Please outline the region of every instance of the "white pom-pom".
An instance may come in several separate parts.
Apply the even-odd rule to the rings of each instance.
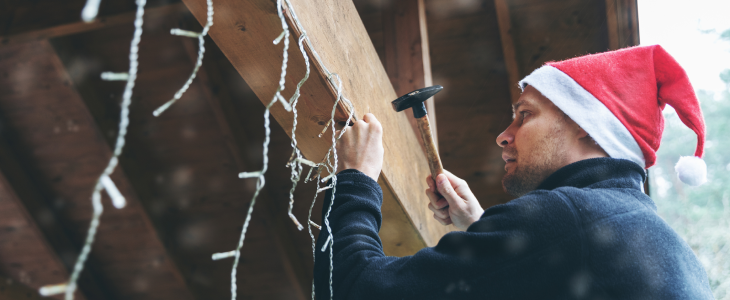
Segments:
[[[701,158],[694,156],[682,156],[676,164],[675,169],[680,180],[686,184],[693,186],[698,186],[704,184],[707,180],[707,167],[705,162]]]

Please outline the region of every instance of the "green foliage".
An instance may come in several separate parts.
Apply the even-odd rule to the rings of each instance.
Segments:
[[[728,85],[730,85],[730,69],[725,69],[725,70],[721,72],[720,77],[723,82],[724,82]]]
[[[704,158],[708,168],[708,183],[698,187],[691,187],[679,182],[673,167],[680,157],[694,154],[696,143],[696,134],[684,125],[672,109],[665,110],[665,129],[660,149],[657,154],[657,165],[650,169],[651,194],[658,207],[659,213],[688,243],[696,253],[706,270],[716,299],[730,299],[730,90],[718,94],[702,91],[698,93],[706,123],[707,133]],[[726,82],[730,82],[730,70],[725,70],[720,77]],[[730,40],[730,29],[724,33]]]
[[[720,34],[720,38],[724,40],[729,40],[730,42],[730,29],[726,30]]]

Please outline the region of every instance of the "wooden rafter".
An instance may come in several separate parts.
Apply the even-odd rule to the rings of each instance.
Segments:
[[[0,276],[0,299],[9,300],[39,300],[48,299],[39,295],[37,289],[31,287],[18,281],[17,279],[13,279],[8,277]],[[79,295],[75,299],[84,299],[84,297]]]
[[[29,299],[40,299],[37,289],[49,282],[62,282],[67,279],[68,274],[67,269],[49,244],[15,192],[10,185],[4,174],[0,173],[0,225],[3,229],[0,233],[0,257],[4,258],[0,262],[0,273],[8,279],[0,281],[0,299],[22,299],[17,295],[28,294]],[[76,293],[76,298],[82,300],[87,298],[80,291]]]
[[[74,241],[79,249],[88,228],[91,215],[91,204],[89,198],[95,181],[111,155],[110,148],[103,139],[92,117],[79,96],[50,44],[45,41],[3,47],[2,51],[17,58],[3,60],[11,65],[3,66],[14,72],[26,72],[27,84],[11,88],[1,97],[0,106],[8,126],[17,132],[19,137],[18,146],[24,148],[39,176],[38,180],[48,184],[60,208],[58,214],[70,227]],[[116,296],[140,299],[155,298],[162,294],[179,299],[189,299],[193,298],[177,268],[167,254],[129,182],[122,170],[118,169],[110,176],[127,200],[127,207],[120,210],[108,206],[103,217],[89,263],[97,267],[105,286]],[[121,277],[144,281],[134,289],[129,289],[126,283],[114,280]],[[120,220],[134,220],[134,222],[114,223]],[[54,284],[60,282],[47,282],[43,284]],[[108,199],[102,200],[108,205]],[[39,89],[35,85],[44,87]]]
[[[50,193],[34,183],[24,167],[24,159],[17,155],[11,144],[18,139],[12,136],[11,130],[3,130],[0,136],[0,174],[2,178],[0,186],[5,196],[0,197],[4,202],[3,216],[7,213],[7,217],[0,218],[4,221],[14,224],[19,229],[12,231],[14,235],[4,236],[0,235],[0,239],[8,244],[16,244],[21,247],[17,253],[2,253],[0,257],[6,257],[21,260],[30,256],[26,249],[49,250],[48,256],[32,254],[31,259],[35,262],[40,262],[44,270],[40,272],[28,271],[24,265],[22,270],[8,270],[2,273],[8,275],[33,274],[35,278],[27,285],[38,288],[39,284],[51,282],[61,282],[67,279],[68,271],[72,269],[74,263],[73,259],[78,255],[79,247],[72,242],[69,236],[69,227],[59,220],[59,216],[47,199],[51,199]],[[96,278],[98,271],[94,266],[90,266],[80,277],[79,282],[81,298],[85,295],[92,299],[110,299]],[[57,269],[55,258],[61,263],[61,268]],[[21,244],[21,241],[35,245]],[[24,237],[13,236],[20,233]],[[7,128],[6,123],[0,125]],[[10,212],[4,211],[10,208]]]
[[[37,41],[95,30],[106,28],[112,26],[123,24],[129,24],[134,21],[136,12],[129,12],[116,15],[101,17],[92,22],[88,23],[80,20],[76,22],[40,29],[28,31],[6,36],[0,36],[0,44],[5,45],[9,45],[34,41]],[[174,13],[187,10],[182,3],[175,3],[152,8],[145,10],[145,18],[150,19],[156,19]]]
[[[425,179],[428,169],[424,156],[406,116],[393,112],[390,102],[397,97],[352,3],[348,1],[329,1],[308,2],[292,1],[313,45],[306,44],[313,66],[309,81],[302,88],[299,111],[300,120],[297,130],[300,148],[309,160],[321,161],[330,144],[331,132],[326,132],[323,139],[318,137],[329,117],[336,95],[336,86],[328,82],[325,67],[342,77],[344,94],[352,101],[360,115],[364,112],[370,111],[377,115],[384,127],[386,153],[382,176],[383,189],[393,193],[412,226],[420,234],[400,243],[406,244],[434,246],[441,236],[454,228],[442,226],[432,218],[424,192],[426,188]],[[281,24],[276,15],[275,3],[271,1],[251,0],[247,1],[216,1],[215,10],[233,12],[219,18],[209,34],[261,100],[267,104],[275,92],[281,67],[281,46],[272,45],[271,41],[281,32]],[[289,51],[289,67],[286,79],[289,85],[284,96],[290,96],[294,86],[304,74],[304,61],[296,45],[299,32],[294,30]],[[290,135],[292,126],[292,115],[276,104],[272,109],[272,115]],[[200,22],[205,20],[205,2],[197,0],[183,1]],[[343,122],[346,116],[341,105],[335,120]],[[318,50],[321,61],[314,58],[310,46]],[[294,23],[291,17],[287,17],[290,24]],[[383,223],[387,226],[387,218]]]

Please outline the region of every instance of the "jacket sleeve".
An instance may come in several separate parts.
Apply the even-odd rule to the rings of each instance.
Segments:
[[[336,196],[330,212],[329,225],[334,236],[332,259],[334,264],[330,264],[330,250],[328,246],[325,252],[321,251],[330,236],[324,221],[332,199],[332,189],[327,191],[323,205],[321,229],[315,249],[315,265],[314,269],[315,291],[317,299],[330,299],[330,293],[335,292],[334,299],[352,298],[348,292],[367,265],[373,262],[385,259],[381,241],[378,235],[382,219],[380,208],[382,201],[382,192],[380,186],[371,178],[356,170],[344,170],[337,175]],[[333,267],[333,276],[332,291],[330,289],[330,267]]]
[[[548,258],[556,256],[573,257],[578,255],[573,235],[564,233],[577,231],[570,211],[559,198],[550,201],[551,196],[544,194],[514,200],[509,204],[498,205],[491,208],[465,232],[459,231],[447,233],[435,247],[424,248],[414,255],[405,257],[385,257],[378,234],[381,224],[382,191],[374,180],[355,170],[347,170],[339,173],[329,221],[334,240],[331,266],[329,248],[322,252],[329,235],[324,223],[316,244],[314,274],[316,299],[330,299],[330,266],[333,270],[332,281],[333,299],[480,299],[488,294],[492,300],[525,296],[524,281],[529,281],[532,288],[537,288],[536,280],[547,286],[562,284],[558,280],[575,267],[569,263],[549,264]],[[328,191],[325,197],[322,216],[326,215],[331,195]],[[549,218],[544,217],[546,211],[552,211]],[[553,201],[549,208],[541,204]]]

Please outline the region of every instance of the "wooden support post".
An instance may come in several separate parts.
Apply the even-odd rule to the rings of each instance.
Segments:
[[[509,8],[505,0],[494,0],[502,46],[505,65],[508,76],[509,90],[512,102],[514,102],[519,98],[521,91],[517,85],[522,75],[519,71],[519,68],[516,56],[516,51],[512,33],[512,26]]]
[[[417,89],[433,85],[432,80],[427,26],[424,0],[402,0],[388,2],[383,9],[382,19],[385,54],[383,64],[397,95],[404,95]],[[434,97],[426,101],[426,105],[435,144],[438,150],[438,138],[436,123],[436,115]],[[423,142],[416,121],[409,108],[406,113],[417,138],[423,146]]]
[[[398,231],[414,231],[419,234],[404,236],[396,247],[417,249],[426,246],[434,246],[443,235],[455,228],[442,226],[432,217],[424,191],[427,187],[425,179],[429,172],[425,157],[405,114],[395,113],[390,104],[397,96],[391,84],[352,2],[335,0],[302,1],[292,0],[299,18],[312,44],[304,43],[312,65],[312,73],[308,82],[302,86],[299,108],[300,117],[297,133],[300,148],[307,159],[320,162],[331,144],[331,130],[318,139],[329,118],[336,96],[337,84],[329,81],[326,69],[339,75],[342,80],[344,95],[352,101],[360,117],[369,110],[383,123],[385,155],[381,184],[385,194],[392,194],[396,203],[383,204],[383,210],[401,207],[403,214],[396,209],[391,212],[384,212],[383,228],[391,226],[394,214],[411,225]],[[275,2],[266,0],[222,0],[214,3],[216,11],[229,12],[217,19],[209,34],[263,103],[268,104],[277,89],[282,61],[281,46],[271,43],[282,31]],[[293,28],[286,81],[287,85],[284,96],[291,96],[295,85],[304,76],[305,64],[296,43],[301,32],[297,28]],[[291,134],[292,114],[275,104],[271,112],[275,119]],[[206,2],[199,0],[183,1],[200,22],[204,22],[206,15]],[[343,123],[346,118],[344,103],[340,103],[335,120]],[[287,13],[288,24],[294,24],[292,17]],[[319,58],[314,57],[312,48],[319,52]],[[391,231],[381,231],[381,237]]]
[[[622,48],[639,45],[638,14],[636,0],[606,0],[606,16],[610,50],[616,50]]]

